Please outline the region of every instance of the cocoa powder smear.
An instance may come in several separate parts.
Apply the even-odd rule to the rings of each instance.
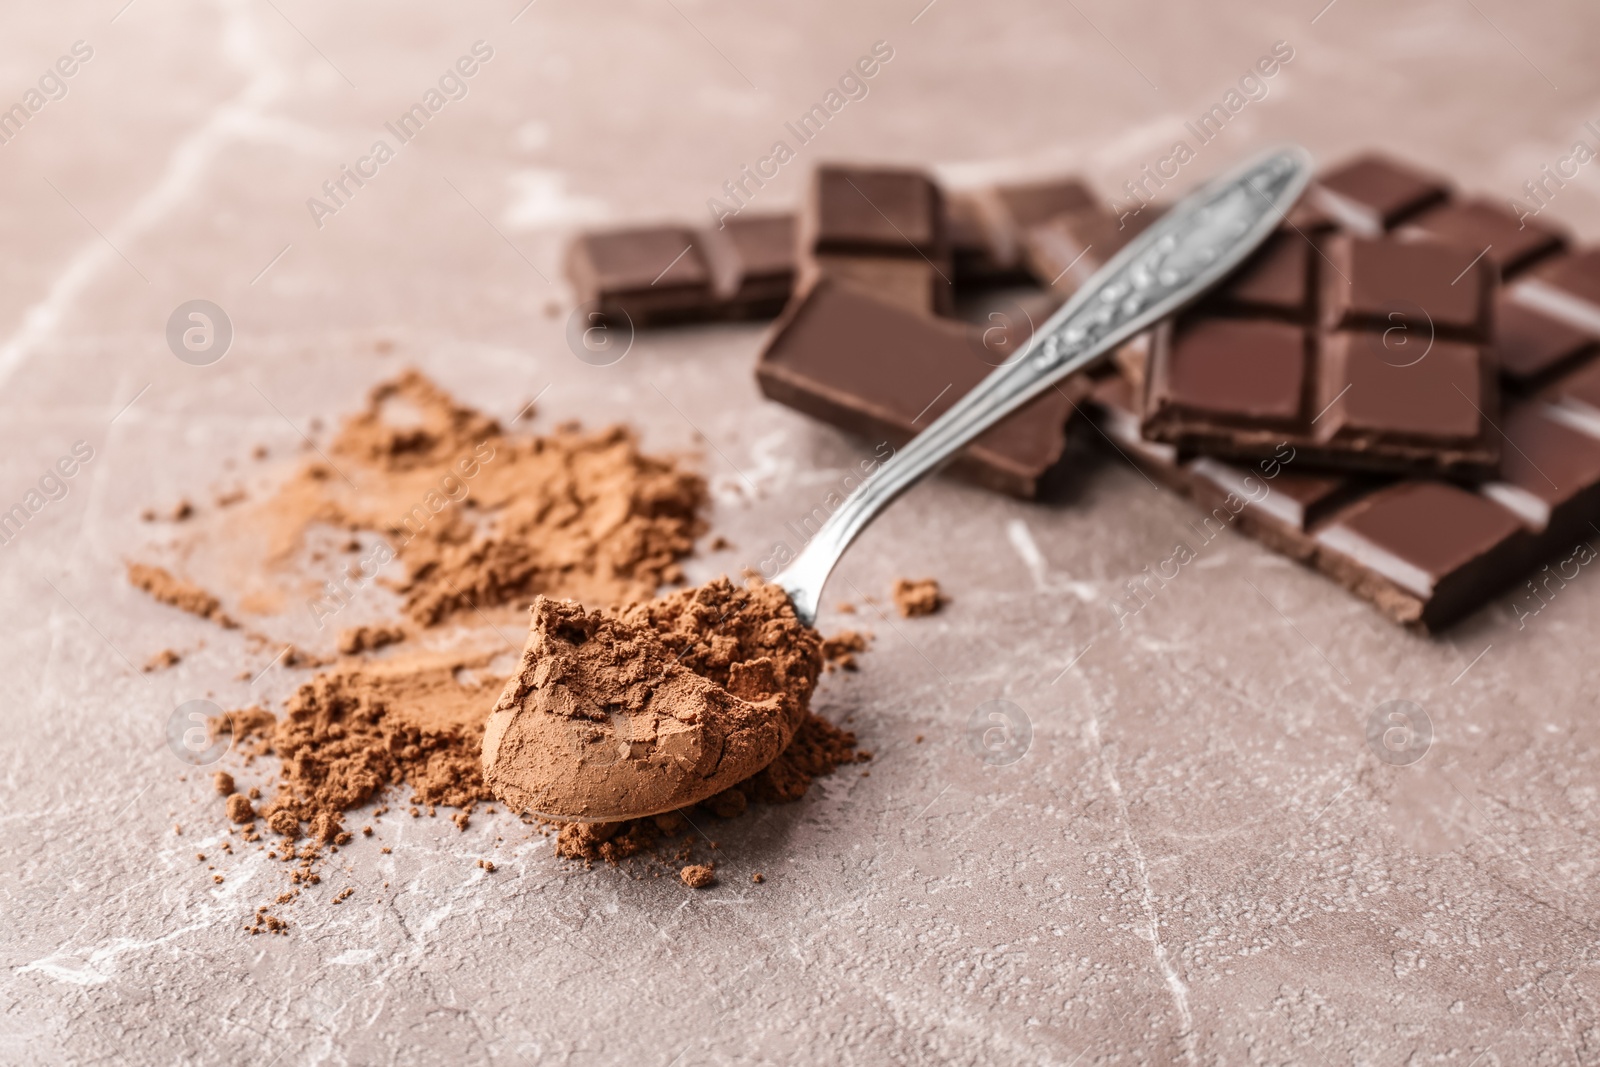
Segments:
[[[414,815],[452,807],[463,830],[476,806],[497,798],[545,833],[557,829],[556,854],[584,861],[655,857],[676,873],[693,859],[699,819],[736,817],[750,804],[797,801],[815,778],[861,758],[854,737],[812,714],[808,704],[823,662],[821,637],[797,620],[782,590],[756,582],[741,590],[726,578],[654,598],[661,585],[682,580],[681,564],[704,529],[705,483],[677,460],[644,454],[624,426],[589,432],[568,424],[542,435],[516,433],[455,400],[419,372],[409,371],[372,389],[365,409],[346,419],[328,444],[302,462],[237,527],[265,534],[261,559],[208,590],[155,564],[129,563],[129,581],[157,599],[224,626],[235,624],[222,602],[249,604],[267,574],[309,585],[305,548],[319,529],[343,530],[355,587],[376,580],[396,594],[405,619],[341,627],[335,662],[296,648],[282,662],[333,663],[294,691],[278,717],[259,707],[228,712],[212,726],[233,736],[233,760],[276,759],[278,775],[269,795],[235,793],[233,773],[218,776],[218,795],[246,841],[289,865],[288,890],[257,911],[247,930],[283,933],[288,923],[271,913],[320,883],[319,865],[330,848],[347,864],[374,827],[347,825],[351,813],[373,804],[372,820],[401,803]],[[530,629],[519,663],[508,662],[503,632],[483,613],[531,603]],[[310,604],[313,613],[337,614],[345,600],[334,594]],[[202,516],[184,526],[193,538],[219,537]],[[709,875],[682,879],[690,886],[713,884]],[[279,843],[263,842],[261,823]],[[270,630],[270,615],[250,623]]]

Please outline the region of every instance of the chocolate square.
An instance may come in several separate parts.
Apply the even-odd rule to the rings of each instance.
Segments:
[[[1323,248],[1328,260],[1322,273],[1322,322],[1326,329],[1362,328],[1384,330],[1403,326],[1425,337],[1445,337],[1482,342],[1489,339],[1492,317],[1492,296],[1497,279],[1494,267],[1464,250],[1441,244],[1365,238],[1340,233],[1327,239]]]
[[[1321,396],[1324,408],[1318,420],[1318,432],[1324,441],[1339,440],[1364,448],[1406,442],[1437,447],[1470,447],[1480,442],[1487,431],[1485,405],[1493,405],[1486,388],[1485,362],[1478,347],[1437,339],[1424,351],[1411,344],[1399,351],[1386,346],[1384,333],[1351,332],[1331,334],[1323,339]]]
[[[1382,596],[1383,590],[1371,588],[1374,578],[1420,600],[1418,623],[1439,625],[1482,599],[1485,590],[1501,587],[1519,570],[1528,546],[1527,536],[1517,516],[1488,498],[1455,485],[1427,480],[1408,480],[1392,484],[1350,505],[1314,535],[1321,552],[1331,556],[1321,562],[1346,584],[1373,597]]]
[[[701,245],[713,274],[716,293],[726,315],[731,318],[770,317],[781,311],[792,290],[796,274],[796,229],[793,215],[742,215],[726,218],[721,227],[709,230],[703,236]]]
[[[1404,236],[1421,236],[1448,243],[1477,255],[1481,253],[1501,271],[1502,277],[1510,277],[1533,263],[1562,249],[1567,241],[1563,231],[1528,220],[1522,220],[1495,202],[1482,199],[1463,199],[1428,209],[1401,227],[1399,233]]]
[[[1513,300],[1558,319],[1578,330],[1600,337],[1600,248],[1591,248],[1577,254],[1557,259],[1536,269],[1531,276],[1518,281],[1511,289]]]
[[[1319,178],[1311,192],[1312,202],[1351,232],[1376,237],[1407,217],[1445,199],[1449,192],[1449,182],[1378,154],[1369,154],[1353,160]]]
[[[622,229],[583,234],[574,240],[568,251],[567,272],[581,303],[596,302],[602,313],[627,315],[636,325],[701,316],[714,299],[711,271],[699,247],[696,232],[684,227],[660,226]]]
[[[1526,403],[1515,406],[1502,421],[1501,428],[1510,446],[1504,452],[1499,479],[1484,486],[1483,493],[1514,512],[1529,528],[1563,538],[1593,533],[1582,529],[1589,516],[1600,513],[1600,439],[1562,420],[1559,413],[1540,403]]]
[[[1219,319],[1201,319],[1175,333],[1169,343],[1167,358],[1159,361],[1150,389],[1149,424],[1180,423],[1186,416],[1221,417],[1239,425],[1291,427],[1300,418],[1306,381],[1305,336],[1300,328],[1273,322]]]
[[[1542,378],[1600,350],[1600,338],[1526,306],[1516,300],[1510,291],[1502,291],[1496,298],[1495,336],[1491,352],[1502,376],[1524,388]]]
[[[1313,314],[1313,258],[1316,250],[1306,237],[1292,230],[1281,230],[1269,237],[1260,250],[1255,253],[1207,299],[1206,310],[1220,314],[1250,315],[1255,314],[1298,322],[1309,322]]]
[[[823,165],[817,169],[812,187],[810,241],[812,252],[923,257],[937,261],[946,256],[941,193],[933,181],[919,170]]]

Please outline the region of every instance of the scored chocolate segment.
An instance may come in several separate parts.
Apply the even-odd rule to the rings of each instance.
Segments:
[[[883,167],[824,165],[817,168],[801,220],[802,288],[821,274],[838,278],[880,298],[915,311],[948,312],[953,305],[953,270],[942,193],[930,177],[917,170]]]
[[[1280,230],[1203,302],[1155,331],[1146,378],[1143,431],[1149,439],[1224,458],[1258,458],[1290,445],[1305,464],[1356,470],[1475,477],[1492,476],[1501,451],[1493,423],[1500,401],[1493,360],[1485,348],[1492,336],[1499,270],[1481,254],[1433,237],[1366,236],[1315,228],[1315,217],[1300,213],[1310,230],[1298,226]],[[1370,164],[1333,184],[1365,194],[1375,210],[1408,212],[1445,187]]]
[[[1480,199],[1463,199],[1430,208],[1399,228],[1397,232],[1404,236],[1423,237],[1453,245],[1476,255],[1480,254],[1499,269],[1508,278],[1533,263],[1562,249],[1567,241],[1565,232],[1528,219],[1523,219],[1492,202]]]
[[[1452,484],[1423,480],[1405,480],[1383,488],[1349,506],[1315,534],[1320,550],[1318,564],[1355,592],[1378,601],[1395,588],[1415,598],[1416,618],[1408,618],[1411,608],[1401,608],[1400,621],[1435,625],[1461,614],[1510,581],[1525,564],[1532,539],[1515,514],[1483,496]]]
[[[1600,350],[1600,337],[1562,322],[1519,302],[1510,290],[1503,290],[1496,298],[1495,337],[1491,349],[1493,358],[1502,376],[1512,385],[1524,389]]]
[[[1376,237],[1404,219],[1446,199],[1450,189],[1448,181],[1381,155],[1369,154],[1351,161],[1320,177],[1310,191],[1311,202],[1350,232]]]
[[[1158,419],[1222,416],[1240,424],[1271,428],[1294,428],[1301,415],[1306,382],[1305,331],[1293,326],[1266,321],[1201,319],[1168,346],[1166,358],[1154,361],[1149,398]]]
[[[786,310],[767,338],[756,372],[763,395],[871,441],[901,445],[938,417],[994,368],[983,358],[987,353],[968,325],[914,313],[879,300],[848,284],[825,276]],[[954,466],[981,484],[1022,497],[1034,497],[1066,447],[1065,427],[1083,390],[1071,379],[1059,389],[1050,389],[974,441]]]
[[[1161,209],[1153,207],[1136,215],[1117,217],[1094,207],[1067,212],[1024,230],[1023,237],[1024,257],[1030,271],[1039,284],[1068,296],[1083,285],[1115,254],[1159,217]]]
[[[1030,277],[1021,258],[1022,235],[1028,228],[1061,214],[1091,209],[1096,201],[1091,189],[1075,175],[1049,179],[958,190],[945,190],[947,217],[958,283],[996,284],[1025,282]]]
[[[795,281],[795,220],[791,215],[741,215],[725,218],[719,228],[701,231],[670,225],[635,227],[579,234],[568,247],[566,270],[580,303],[594,303],[604,315],[629,318],[635,325],[773,316],[783,308]]]
[[[1323,326],[1329,330],[1363,328],[1385,330],[1400,324],[1426,335],[1481,342],[1489,340],[1496,278],[1494,267],[1475,254],[1444,244],[1364,238],[1341,233],[1327,240],[1324,247],[1328,268],[1322,275]]]
[[[793,289],[796,272],[796,223],[791,215],[740,215],[726,218],[721,228],[707,230],[703,237],[702,247],[713,270],[716,292],[728,317],[739,318],[771,317],[781,311]]]
[[[1399,363],[1381,334],[1350,332],[1330,335],[1324,339],[1322,397],[1330,397],[1320,419],[1319,433],[1328,444],[1346,444],[1356,450],[1381,450],[1402,455],[1411,446],[1424,451],[1412,459],[1426,467],[1428,451],[1446,448],[1471,450],[1481,446],[1487,418],[1492,418],[1496,395],[1487,362],[1477,347],[1437,339],[1425,353],[1419,349],[1414,362]]]
[[[1513,299],[1525,306],[1559,320],[1573,328],[1600,337],[1600,248],[1591,248],[1574,255],[1558,259],[1534,270],[1530,276],[1517,282],[1510,290]]]
[[[636,325],[704,317],[715,299],[710,268],[697,244],[695,231],[684,227],[657,226],[613,230],[580,235],[568,249],[567,272],[581,303],[596,302],[602,313],[627,315]]]

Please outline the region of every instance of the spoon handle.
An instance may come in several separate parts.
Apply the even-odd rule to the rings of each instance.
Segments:
[[[1246,258],[1280,223],[1311,177],[1311,157],[1299,146],[1287,146],[1264,156],[1191,193],[1121,250],[1032,335],[1022,352],[990,374],[870,476],[840,504],[807,545],[774,580],[787,591],[801,620],[813,625],[825,580],[848,545],[889,503],[1007,415],[1069,375],[1085,367],[1204,293]]]

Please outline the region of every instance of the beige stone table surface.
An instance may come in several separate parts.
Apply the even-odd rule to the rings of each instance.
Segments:
[[[792,206],[813,162],[839,157],[937,164],[950,180],[1079,169],[1111,200],[1281,41],[1293,57],[1182,171],[1173,192],[1278,139],[1298,139],[1324,160],[1376,145],[1452,171],[1465,186],[1508,199],[1600,129],[1600,8],[1573,0],[1292,0],[1167,5],[1150,0],[813,2],[465,0],[447,4],[254,0],[62,0],[10,5],[0,18],[0,106],[24,104],[0,148],[0,509],[18,502],[80,440],[94,457],[0,552],[0,849],[0,1061],[7,1063],[549,1063],[1600,1064],[1600,790],[1596,760],[1600,579],[1586,573],[1520,625],[1508,596],[1435,640],[1403,633],[1329,582],[1231,533],[1220,538],[1122,629],[1108,607],[1128,579],[1169,554],[1191,512],[1114,457],[1086,445],[1056,498],[1030,505],[942,479],[912,491],[849,554],[826,601],[884,595],[896,576],[937,575],[953,600],[927,620],[865,619],[877,638],[859,673],[827,676],[817,703],[876,752],[870,776],[840,772],[802,801],[723,826],[721,884],[709,890],[564,865],[508,816],[480,816],[464,834],[441,819],[385,819],[393,854],[359,865],[345,906],[298,906],[290,936],[248,938],[239,929],[276,877],[243,861],[217,886],[192,859],[223,831],[215,796],[168,751],[164,724],[181,701],[278,702],[308,675],[283,667],[241,682],[242,643],[133,592],[121,570],[154,536],[140,509],[212,492],[256,442],[287,451],[404,363],[501,415],[541,391],[540,420],[631,421],[652,449],[693,452],[714,486],[714,524],[737,548],[693,560],[693,579],[756,564],[789,522],[813,509],[871,447],[762,400],[751,375],[760,324],[642,333],[620,364],[591,367],[568,351],[561,243],[574,227],[601,221],[709,218],[707,204],[880,41],[893,58],[753,200],[756,208]],[[422,131],[330,214],[306,206],[477,43],[490,54]],[[225,359],[192,367],[168,351],[167,317],[194,298],[223,307],[235,333]],[[1373,709],[1398,698],[1425,708],[1435,739],[1420,763],[1392,766],[1365,741]],[[1016,763],[985,764],[969,745],[973,711],[995,699],[1023,709],[1032,743]],[[1588,165],[1552,195],[1547,215],[1600,239],[1600,166]],[[174,669],[147,676],[129,666],[167,645],[197,649]],[[503,835],[492,877],[472,862]]]

